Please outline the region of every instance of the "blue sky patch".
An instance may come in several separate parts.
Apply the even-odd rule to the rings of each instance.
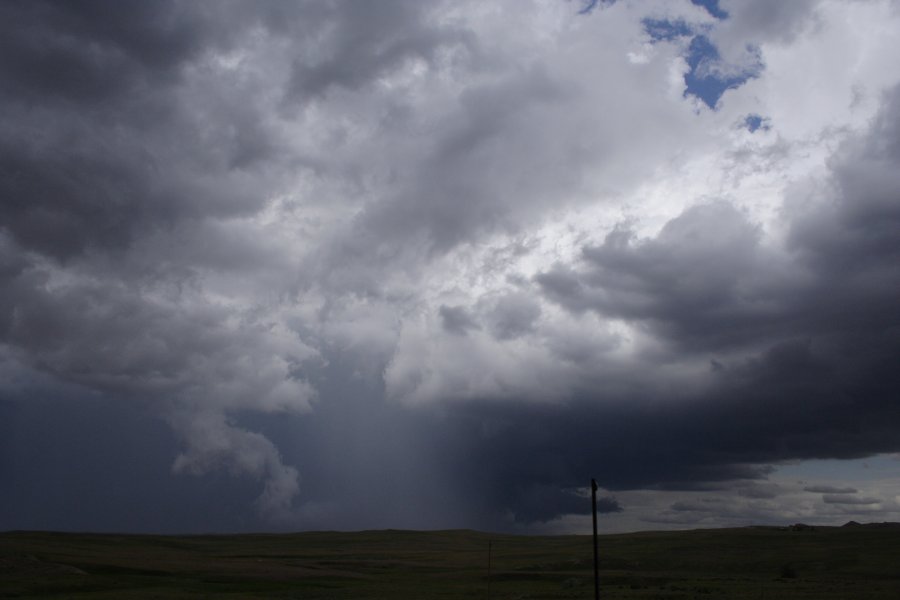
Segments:
[[[720,8],[717,0],[691,0],[692,4],[705,8],[709,13],[709,14],[718,19],[722,20],[728,17],[728,13]]]
[[[768,119],[756,114],[750,114],[745,117],[743,125],[752,133],[760,129],[764,131],[770,129],[769,120]]]
[[[690,68],[689,72],[684,76],[686,86],[685,95],[692,95],[698,97],[711,109],[715,109],[717,102],[726,90],[738,87],[748,80],[757,75],[762,66],[757,49],[748,46],[747,51],[757,56],[757,63],[753,68],[745,70],[734,70],[730,73],[725,69],[717,69],[716,66],[721,66],[721,57],[717,48],[703,32],[708,31],[708,26],[696,26],[681,20],[646,18],[641,22],[652,43],[669,42],[682,38],[692,37],[685,58]],[[703,2],[695,1],[694,3],[705,7],[719,19],[727,17],[727,13],[719,10],[716,2]]]
[[[676,21],[672,21],[664,19],[655,19],[647,18],[642,21],[645,30],[654,42],[663,41],[670,41],[676,38],[693,35],[694,31],[686,22],[680,20]]]
[[[579,12],[579,14],[587,14],[591,12],[596,6],[598,4],[598,0],[585,0],[583,8]]]
[[[743,72],[733,75],[727,75],[710,72],[709,65],[720,60],[720,54],[714,44],[704,35],[698,35],[692,40],[686,57],[690,70],[685,76],[686,89],[684,95],[693,95],[699,98],[713,110],[719,99],[726,90],[738,87],[757,74],[753,72]]]
[[[583,15],[589,14],[599,5],[610,6],[614,4],[618,0],[581,0],[583,6],[578,12],[578,14]]]

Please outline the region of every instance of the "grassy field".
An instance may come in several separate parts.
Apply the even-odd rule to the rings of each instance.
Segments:
[[[16,532],[0,533],[0,598],[285,598],[407,599],[448,598],[593,598],[591,537],[587,536],[523,537],[464,531],[415,532],[407,531],[374,531],[354,533],[307,533],[270,535],[156,536]],[[900,599],[900,529],[895,527],[861,526],[857,527],[801,529],[752,528],[641,533],[601,536],[601,597],[605,599],[633,598],[650,599]],[[492,571],[488,578],[488,543],[492,548]]]

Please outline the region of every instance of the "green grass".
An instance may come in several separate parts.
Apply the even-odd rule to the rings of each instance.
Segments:
[[[0,598],[133,598],[192,598],[414,599],[487,598],[501,599],[593,598],[591,539],[587,536],[526,537],[463,531],[375,531],[354,533],[307,533],[272,535],[157,536],[12,532],[0,534]],[[601,536],[601,597],[653,599],[892,599],[900,598],[900,528],[848,527],[797,531],[775,528],[753,528],[642,533]],[[493,549],[492,575],[488,582],[487,553],[489,540]]]

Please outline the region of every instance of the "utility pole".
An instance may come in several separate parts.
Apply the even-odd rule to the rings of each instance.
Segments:
[[[594,582],[595,600],[599,600],[599,574],[598,551],[597,515],[596,493],[599,488],[594,478],[591,479],[592,499],[593,535],[593,548],[594,570]]]
[[[490,600],[491,596],[491,585],[492,567],[491,563],[492,555],[492,543],[489,539],[488,550],[488,566],[487,589],[487,596],[488,600]]]

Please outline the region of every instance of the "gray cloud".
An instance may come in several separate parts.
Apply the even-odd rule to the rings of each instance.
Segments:
[[[463,306],[452,306],[442,305],[439,310],[443,326],[446,331],[459,335],[465,335],[468,330],[479,329],[477,322]]]
[[[460,31],[430,24],[428,18],[429,6],[407,0],[393,0],[376,5],[325,4],[315,16],[321,25],[332,28],[306,55],[298,57],[293,64],[291,79],[287,86],[288,99],[321,97],[332,88],[356,90],[401,67],[405,62],[418,59],[428,62],[435,61],[442,46],[452,46],[466,42],[466,36]]]
[[[820,341],[825,349],[860,335],[872,336],[873,351],[887,351],[891,342],[872,329],[890,321],[890,297],[900,284],[894,260],[898,252],[896,221],[897,206],[889,194],[899,186],[889,165],[895,158],[897,132],[889,116],[895,112],[900,95],[895,89],[887,100],[884,111],[867,138],[849,142],[834,163],[836,193],[809,215],[788,203],[790,226],[786,253],[760,245],[756,228],[742,213],[722,202],[692,207],[667,223],[655,238],[640,241],[622,227],[608,234],[602,246],[584,246],[579,265],[558,265],[535,279],[548,298],[572,311],[592,310],[603,316],[643,322],[680,348],[711,352],[762,343],[771,344],[772,352],[791,337]]]
[[[857,489],[850,487],[841,487],[825,485],[817,485],[815,486],[809,486],[802,488],[807,492],[827,494],[854,494],[859,493]]]
[[[740,487],[737,491],[738,495],[744,497],[754,499],[770,499],[775,498],[783,494],[784,490],[776,484],[753,484]]]
[[[314,391],[294,373],[315,352],[273,321],[240,314],[202,295],[200,282],[210,269],[238,272],[271,257],[254,244],[229,255],[224,250],[239,240],[217,238],[216,227],[230,220],[250,217],[264,207],[259,178],[240,169],[265,155],[272,143],[254,106],[216,100],[220,80],[209,89],[186,73],[225,48],[236,34],[198,7],[168,2],[135,10],[91,2],[73,6],[64,3],[38,2],[5,4],[7,31],[2,68],[9,84],[2,99],[7,116],[0,144],[3,242],[11,253],[5,270],[0,339],[11,348],[16,359],[57,377],[130,402],[176,407],[186,452],[174,464],[177,470],[203,471],[215,454],[217,464],[263,478],[267,483],[260,502],[264,510],[283,508],[296,492],[296,472],[280,463],[278,452],[268,442],[225,423],[222,413],[262,400],[265,410],[305,410]]]
[[[764,259],[755,229],[736,209],[721,202],[690,208],[667,224],[655,239],[636,244],[628,230],[620,228],[608,234],[602,246],[589,246],[582,249],[585,271],[581,274],[561,265],[537,277],[537,281],[548,297],[572,310],[595,310],[607,316],[647,321],[681,342],[689,344],[717,345],[745,332],[756,331],[761,322],[771,320],[765,296],[771,283],[761,279],[770,277],[768,269],[763,272]]]
[[[670,506],[670,510],[677,512],[692,512],[709,513],[721,511],[721,502],[712,502],[708,501],[702,502],[690,502],[680,501],[674,503]]]
[[[748,3],[740,0],[724,0],[719,6],[729,14],[730,19],[719,29],[721,37],[744,40],[753,39],[758,43],[763,40],[774,39],[781,42],[790,40],[812,21],[814,21],[816,4],[815,0],[802,0],[787,4],[769,0]]]
[[[708,390],[665,418],[672,433],[655,430],[646,418],[639,420],[646,436],[649,430],[687,464],[699,466],[713,447],[731,462],[763,463],[790,457],[848,457],[896,450],[888,432],[897,424],[890,397],[897,383],[888,366],[897,350],[897,339],[883,326],[892,320],[890,305],[900,285],[897,268],[897,204],[886,195],[886,189],[900,189],[888,164],[894,159],[896,132],[890,119],[900,94],[894,90],[868,136],[848,143],[834,163],[836,193],[816,216],[793,213],[787,254],[778,254],[760,244],[755,227],[740,213],[722,202],[692,207],[665,225],[656,237],[641,241],[621,228],[609,233],[601,246],[586,245],[577,264],[556,266],[535,279],[545,296],[571,312],[592,311],[602,318],[622,318],[643,324],[670,344],[674,352],[714,357]],[[692,473],[687,479],[716,479],[709,474]],[[695,407],[694,423],[680,420],[691,411]],[[864,164],[867,178],[855,173]],[[695,447],[685,440],[704,440]],[[634,463],[649,464],[649,456]]]
[[[881,501],[875,498],[859,497],[842,494],[825,494],[823,497],[823,502],[827,504],[852,505],[860,505],[865,506],[874,505],[880,503]]]
[[[4,5],[3,57],[0,66],[12,87],[7,90],[41,102],[62,103],[66,102],[91,103],[110,99],[152,85],[171,83],[186,60],[202,51],[214,33],[211,24],[196,8],[173,2],[130,8],[109,5],[103,2],[86,2],[76,7],[63,3],[43,0],[36,2],[11,2]]]
[[[496,337],[502,340],[517,338],[533,330],[535,321],[540,317],[541,311],[539,303],[533,298],[523,293],[511,293],[498,298],[488,313],[488,318],[492,332]]]

